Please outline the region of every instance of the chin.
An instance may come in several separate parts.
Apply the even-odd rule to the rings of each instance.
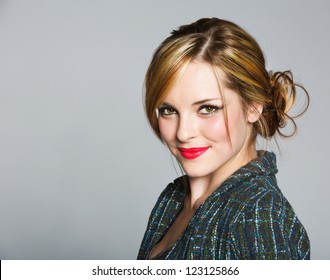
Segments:
[[[186,175],[191,178],[195,178],[204,177],[211,174],[211,172],[209,172],[211,171],[201,170],[203,168],[194,167],[196,168],[186,168],[183,166],[182,165],[184,172],[185,170]]]

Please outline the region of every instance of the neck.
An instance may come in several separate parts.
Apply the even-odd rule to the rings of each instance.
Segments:
[[[256,150],[254,146],[253,148],[245,150],[240,152],[233,158],[228,161],[213,173],[206,176],[200,177],[189,177],[190,193],[187,197],[185,203],[185,209],[191,211],[196,211],[199,207],[219,186],[231,175],[240,168],[248,163],[248,162],[257,157]]]

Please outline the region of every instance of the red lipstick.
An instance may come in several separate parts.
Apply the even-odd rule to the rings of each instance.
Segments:
[[[178,148],[178,149],[183,157],[187,159],[192,160],[200,156],[210,148],[208,147],[199,147],[197,148]]]

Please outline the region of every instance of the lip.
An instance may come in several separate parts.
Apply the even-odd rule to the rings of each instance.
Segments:
[[[200,156],[206,152],[209,148],[210,147],[201,147],[187,148],[183,148],[179,147],[178,149],[183,157],[187,159],[192,160],[199,157]]]

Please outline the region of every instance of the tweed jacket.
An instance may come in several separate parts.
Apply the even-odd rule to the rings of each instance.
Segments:
[[[259,157],[242,167],[233,174],[212,193],[198,209],[190,221],[187,227],[171,249],[164,254],[161,254],[161,259],[275,259],[310,259],[310,245],[308,236],[305,229],[297,217],[293,209],[278,187],[275,175],[277,171],[275,153],[258,151]],[[138,255],[138,259],[147,259],[151,251],[160,241],[171,225],[182,208],[186,193],[185,182],[188,182],[187,177],[183,176],[170,183],[161,194],[151,213],[147,227]]]

